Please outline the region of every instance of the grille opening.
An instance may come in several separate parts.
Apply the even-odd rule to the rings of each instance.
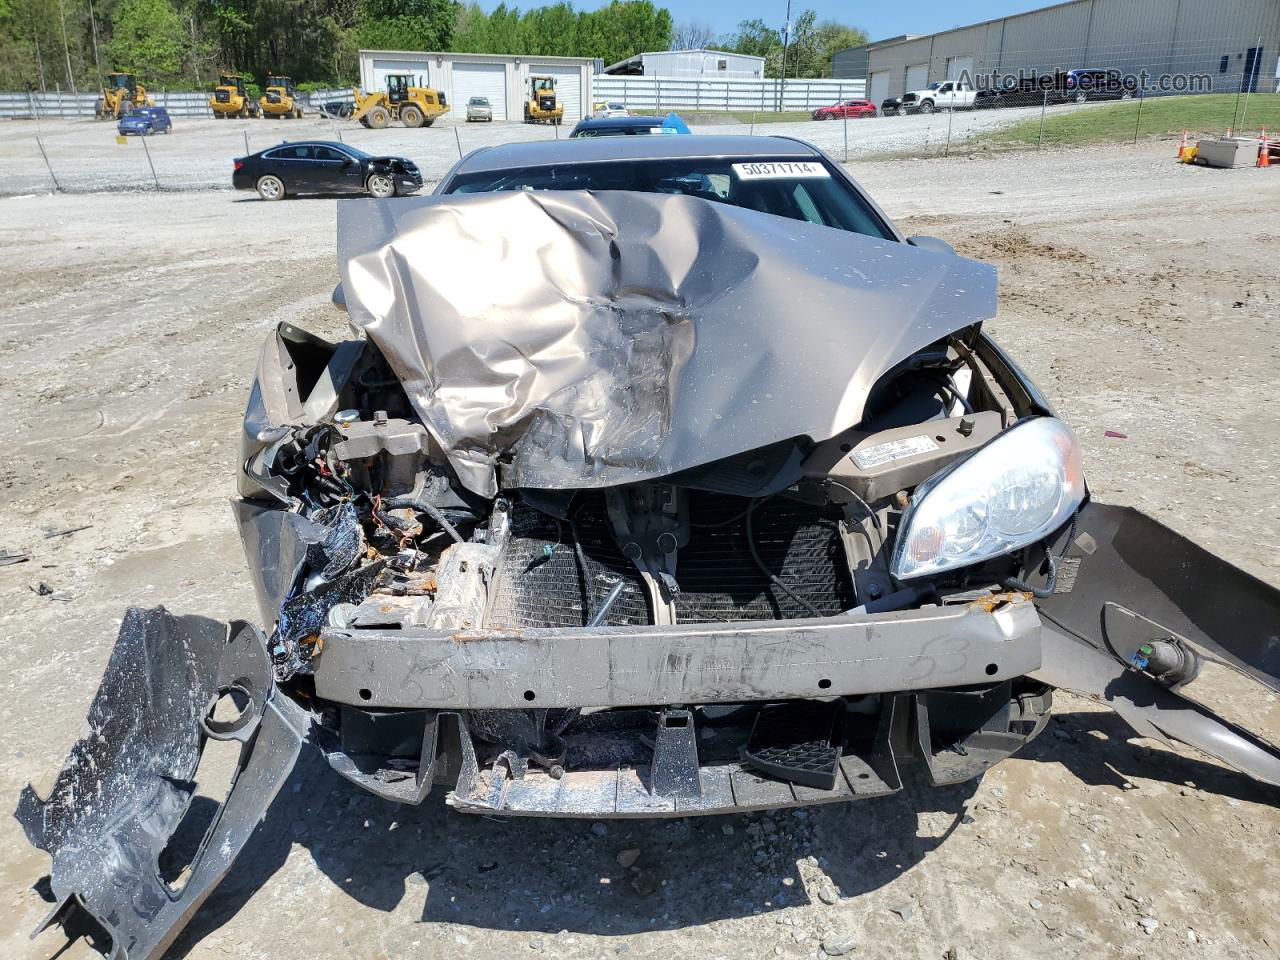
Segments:
[[[688,545],[680,551],[676,574],[682,591],[676,598],[677,621],[685,623],[802,618],[812,616],[808,609],[771,583],[752,559],[746,536],[746,512],[750,499],[691,491],[689,499],[691,520],[694,524]],[[759,502],[752,515],[755,546],[766,568],[799,597],[809,602],[824,616],[835,616],[855,605],[852,580],[840,530],[841,511],[835,507],[823,507],[778,497]]]
[[[557,520],[516,501],[511,510],[511,533],[496,574],[489,625],[504,627],[583,627],[611,589],[601,574],[623,580],[623,591],[609,611],[605,624],[619,626],[653,623],[647,593],[635,565],[622,556],[608,524],[603,493],[582,494],[572,522]],[[675,596],[676,622],[696,623],[791,619],[813,616],[806,607],[772,584],[752,559],[746,537],[746,513],[750,498],[690,490],[687,499],[690,524],[689,542],[678,553],[676,577],[681,592]],[[752,519],[755,546],[767,570],[824,616],[835,616],[855,605],[855,594],[840,529],[841,509],[775,497],[757,502]],[[580,564],[574,547],[575,530],[580,540],[585,567]]]

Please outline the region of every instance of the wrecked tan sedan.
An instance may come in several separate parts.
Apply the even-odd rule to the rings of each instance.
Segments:
[[[1109,704],[1144,735],[1185,742],[1262,781],[1280,785],[1280,753],[1191,699],[1204,663],[1223,665],[1274,690],[1280,673],[1278,593],[1139,513],[1090,500],[1075,435],[981,326],[996,312],[996,272],[928,238],[904,238],[840,167],[808,145],[780,138],[656,137],[503,146],[462,159],[432,198],[342,204],[338,217],[340,292],[355,336],[336,345],[284,324],[265,343],[245,419],[236,514],[259,603],[259,626],[130,609],[81,740],[46,799],[27,790],[17,812],[31,840],[52,855],[53,921],[92,920],[113,958],[157,958],[228,868],[308,743],[341,775],[386,799],[416,805],[434,788],[462,813],[593,818],[680,816],[854,800],[898,791],[908,775],[939,785],[977,777],[1042,731],[1058,686]],[[211,738],[240,744],[239,771],[201,846],[181,864],[160,860],[188,810],[201,753]]]

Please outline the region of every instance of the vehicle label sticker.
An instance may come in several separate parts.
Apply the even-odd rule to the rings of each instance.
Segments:
[[[735,163],[731,165],[734,173],[741,180],[789,179],[800,178],[830,178],[830,171],[819,161],[772,161],[761,162]]]
[[[897,440],[888,441],[853,451],[852,458],[859,468],[866,469],[912,456],[930,452],[938,449],[938,445],[928,436],[916,436]]]

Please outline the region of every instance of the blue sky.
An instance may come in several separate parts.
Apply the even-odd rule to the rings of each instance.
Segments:
[[[866,29],[872,39],[882,39],[909,33],[930,33],[1051,5],[1056,0],[916,0],[910,3],[875,3],[828,0],[792,0],[792,17],[807,8],[815,9],[819,20],[833,19]],[[677,23],[688,20],[707,24],[718,34],[731,33],[739,21],[758,18],[780,28],[785,18],[786,0],[701,0],[697,4],[670,0],[654,0],[670,9]],[[550,0],[508,0],[508,5],[525,9]],[[603,0],[574,0],[578,9],[593,9],[602,5]],[[487,11],[497,5],[498,0],[480,0]]]

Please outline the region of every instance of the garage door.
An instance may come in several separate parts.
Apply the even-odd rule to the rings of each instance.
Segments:
[[[373,62],[373,90],[386,91],[386,76],[393,74],[410,74],[413,78],[413,84],[417,86],[430,87],[429,64],[420,60],[399,60],[376,58]]]
[[[455,62],[452,69],[453,79],[452,105],[458,110],[464,110],[466,104],[471,97],[478,96],[487,98],[491,106],[495,119],[508,119],[506,103],[506,67],[502,64],[463,63]]]
[[[957,57],[949,59],[946,80],[964,80],[972,86],[974,82],[973,74],[974,62],[974,57]]]
[[[905,92],[920,90],[928,86],[928,63],[912,65],[906,68],[905,81]]]
[[[878,107],[888,95],[889,71],[879,71],[870,74],[868,99]]]
[[[568,68],[556,66],[529,64],[529,75],[550,76],[556,79],[557,100],[564,106],[563,123],[573,123],[581,118],[581,74],[578,68]]]

